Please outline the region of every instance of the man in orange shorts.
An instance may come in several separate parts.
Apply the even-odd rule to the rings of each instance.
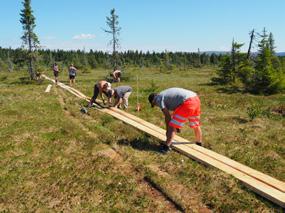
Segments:
[[[180,131],[184,124],[188,119],[189,125],[194,131],[195,136],[196,140],[196,144],[202,146],[202,132],[200,126],[200,116],[201,112],[200,107],[200,100],[196,93],[192,91],[180,88],[170,88],[163,91],[158,94],[157,93],[153,93],[149,95],[148,99],[152,106],[152,107],[157,106],[161,109],[165,117],[166,129],[166,138],[167,136],[166,144],[162,148],[162,152],[166,152],[169,151],[174,137],[177,131]],[[174,111],[171,116],[170,111]]]

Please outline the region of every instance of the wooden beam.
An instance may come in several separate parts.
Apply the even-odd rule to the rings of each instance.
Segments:
[[[50,84],[49,84],[46,89],[45,92],[45,93],[49,93],[51,89],[52,85]]]
[[[172,145],[174,149],[183,154],[204,164],[212,166],[221,170],[235,177],[241,181],[252,190],[260,195],[285,208],[285,183],[270,176],[260,172],[217,153],[207,149],[203,147],[198,146],[183,138],[176,135],[174,139],[177,142],[184,142],[187,144],[180,143]],[[103,108],[98,110],[104,113],[111,115],[120,120],[152,136],[157,138],[162,141],[166,141],[165,130],[144,120],[133,115],[123,111],[116,108]],[[64,89],[65,89],[74,95],[89,102],[90,98],[77,90],[61,83],[57,84]],[[54,80],[47,77],[43,75],[45,78],[54,82]]]

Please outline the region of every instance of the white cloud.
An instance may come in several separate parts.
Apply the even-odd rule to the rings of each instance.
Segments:
[[[95,37],[95,35],[93,34],[87,34],[81,33],[83,34],[73,36],[73,39],[79,40],[88,39],[94,39]]]

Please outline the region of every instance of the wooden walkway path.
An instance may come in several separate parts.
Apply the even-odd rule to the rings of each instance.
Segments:
[[[266,198],[284,208],[285,208],[285,183],[270,176],[253,169],[235,161],[229,158],[207,149],[193,144],[188,140],[178,136],[175,136],[173,146],[175,150],[195,160],[207,165],[210,165],[227,173],[233,176],[244,183],[246,186],[258,194]],[[124,111],[112,107],[110,108],[96,108],[100,111],[108,114],[152,136],[157,138],[162,141],[166,141],[165,130]],[[91,99],[79,91],[62,83],[57,83],[60,87],[68,91],[79,98],[89,101]],[[54,80],[44,75],[41,75],[46,79],[54,82]]]

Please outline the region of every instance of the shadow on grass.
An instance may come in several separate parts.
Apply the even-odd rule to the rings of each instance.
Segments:
[[[236,122],[240,124],[244,124],[248,122],[248,120],[240,117],[238,116],[234,116],[232,119]]]
[[[143,137],[132,139],[134,140],[123,139],[119,140],[118,143],[120,145],[130,146],[128,145],[132,146],[131,147],[140,151],[144,151],[159,152],[160,154],[160,144],[158,144],[152,143],[150,137],[149,137],[146,135],[143,136]]]
[[[24,85],[33,84],[36,82],[32,81],[29,77],[21,77],[17,79],[17,80],[10,83],[12,85]]]

